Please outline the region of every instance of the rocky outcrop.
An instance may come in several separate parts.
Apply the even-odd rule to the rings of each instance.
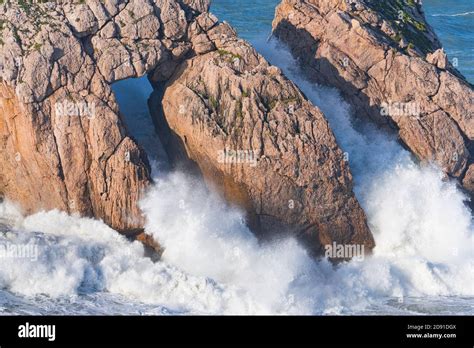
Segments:
[[[283,231],[297,234],[319,255],[324,249],[324,245],[333,243],[365,245],[369,250],[375,244],[366,222],[366,218],[352,191],[352,179],[348,166],[329,126],[321,111],[309,102],[293,83],[287,80],[279,69],[271,65],[246,42],[237,38],[236,34],[228,24],[217,24],[213,17],[203,13],[189,29],[189,36],[196,55],[179,66],[164,88],[161,109],[155,110],[160,135],[171,159],[177,162],[187,158],[195,162],[208,182],[221,190],[228,201],[235,202],[247,210],[249,224],[264,237]],[[181,146],[182,151],[177,151],[177,146]]]
[[[312,0],[283,0],[277,9],[273,26],[274,34],[289,46],[292,52],[299,60],[308,77],[320,83],[337,87],[354,107],[358,117],[366,115],[379,124],[397,129],[401,140],[418,158],[424,161],[436,161],[449,176],[459,179],[466,190],[473,194],[473,163],[474,109],[472,102],[474,95],[472,87],[450,64],[435,34],[425,20],[421,6],[416,1]]]
[[[0,129],[1,143],[0,194],[22,204],[27,212],[54,208],[100,218],[119,231],[133,233],[144,224],[137,203],[143,191],[150,184],[150,171],[146,155],[126,131],[109,84],[122,79],[141,76],[159,66],[166,67],[170,51],[167,47],[183,39],[186,34],[188,23],[193,21],[198,12],[207,10],[208,3],[204,1],[144,0],[125,1],[121,0],[108,1],[89,0],[79,2],[71,1],[38,3],[28,1],[16,2],[4,1],[0,7],[1,44],[0,57]]]
[[[65,1],[61,3],[4,2],[0,7],[0,21],[2,36],[0,55],[0,127],[1,143],[0,194],[20,203],[27,212],[55,208],[73,213],[100,218],[114,228],[148,245],[153,252],[160,252],[161,248],[142,232],[143,220],[137,203],[151,181],[147,156],[129,133],[123,122],[110,85],[115,81],[147,74],[155,89],[155,123],[169,155],[175,162],[192,160],[210,184],[219,188],[228,199],[244,207],[254,230],[274,234],[281,229],[297,233],[318,252],[328,243],[375,245],[364,214],[353,194],[351,174],[325,118],[277,68],[271,66],[247,43],[237,38],[235,32],[226,24],[218,24],[216,18],[208,12],[208,0],[118,0],[110,1],[86,0],[81,2]]]

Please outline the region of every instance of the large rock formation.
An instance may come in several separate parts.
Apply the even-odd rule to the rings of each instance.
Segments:
[[[470,193],[474,194],[473,140],[474,134],[474,108],[472,102],[474,95],[471,85],[450,65],[437,37],[425,20],[421,7],[417,1],[311,0],[283,0],[277,9],[273,26],[275,35],[289,46],[293,53],[299,60],[308,77],[320,83],[337,87],[354,107],[358,117],[365,115],[381,125],[388,125],[398,130],[401,141],[420,159],[426,161],[435,160],[449,176],[459,179]]]
[[[0,193],[22,205],[27,212],[54,208],[100,218],[119,231],[134,232],[144,224],[137,203],[143,191],[150,182],[150,171],[145,153],[127,133],[109,84],[122,79],[141,76],[162,64],[166,64],[168,48],[174,41],[181,41],[186,33],[188,22],[193,20],[194,11],[206,11],[208,7],[197,1],[187,1],[186,12],[175,0],[162,0],[106,1],[90,0],[81,2],[65,1],[60,3],[4,2],[0,7],[0,21],[2,36],[0,55],[1,101],[0,129],[1,143]]]
[[[374,242],[366,223],[364,214],[352,193],[352,179],[348,166],[322,113],[306,99],[293,83],[287,80],[278,68],[271,66],[247,42],[238,39],[232,28],[226,24],[218,24],[204,13],[190,29],[190,37],[197,55],[181,64],[165,87],[162,103],[162,114],[157,116],[163,123],[160,134],[171,157],[178,161],[183,158],[183,153],[198,165],[207,181],[218,187],[230,201],[237,202],[249,211],[249,222],[253,229],[266,235],[288,230],[299,235],[312,246],[313,250],[320,253],[324,245],[334,242],[342,244],[361,244],[371,248]],[[183,151],[176,151],[176,144],[182,144]],[[176,134],[179,141],[174,140]]]
[[[80,2],[66,1],[59,4],[48,2],[41,4],[4,2],[0,7],[0,21],[2,36],[0,55],[0,125],[1,143],[0,194],[20,203],[29,212],[54,208],[100,218],[119,231],[132,234],[144,225],[137,202],[151,181],[147,157],[128,132],[122,120],[110,85],[115,81],[147,74],[156,89],[154,106],[157,128],[170,156],[175,161],[193,159],[209,183],[221,189],[229,200],[241,204],[249,213],[249,223],[257,230],[285,229],[301,233],[317,252],[323,244],[335,242],[363,244],[370,248],[374,243],[363,212],[352,193],[352,179],[346,162],[324,117],[278,69],[269,65],[249,44],[237,38],[233,30],[208,13],[208,0],[118,0],[110,1],[86,0]],[[140,239],[152,244],[143,234]]]

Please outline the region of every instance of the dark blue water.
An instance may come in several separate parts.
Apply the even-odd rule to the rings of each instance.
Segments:
[[[474,83],[474,0],[425,0],[425,11],[428,22],[434,27],[436,32],[440,38],[451,61],[463,74],[471,83]]]
[[[271,25],[274,15],[276,6],[280,3],[280,0],[212,0],[211,10],[220,20],[229,22],[238,32],[241,37],[250,41],[252,41],[265,35],[266,36],[270,35],[271,31]]]
[[[427,20],[435,29],[443,44],[450,59],[471,83],[474,83],[474,0],[424,0],[424,7]],[[271,25],[276,7],[281,0],[214,0],[211,9],[221,20],[226,20],[237,29],[240,36],[248,40],[253,41],[263,36],[268,36],[271,31]]]

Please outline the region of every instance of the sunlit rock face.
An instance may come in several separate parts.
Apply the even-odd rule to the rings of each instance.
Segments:
[[[472,87],[449,62],[436,35],[425,19],[421,6],[416,2],[391,1],[293,0],[283,0],[278,7],[273,24],[273,32],[281,40],[287,44],[300,62],[308,77],[315,81],[338,88],[355,109],[355,114],[362,118],[368,117],[380,125],[389,126],[397,131],[401,140],[420,160],[436,162],[449,176],[459,179],[466,190],[473,194],[473,164],[474,110],[472,102],[474,95]]]
[[[177,70],[166,86],[162,103],[162,114],[168,125],[171,133],[177,134],[187,156],[196,162],[207,181],[218,187],[229,201],[237,203],[247,209],[249,225],[265,236],[274,235],[280,231],[289,231],[300,236],[319,254],[325,244],[333,242],[365,245],[370,249],[374,243],[363,212],[352,192],[352,177],[344,157],[324,116],[319,109],[312,105],[293,83],[285,78],[279,69],[271,65],[246,42],[237,38],[235,32],[226,24],[220,24],[208,30],[206,34],[217,50],[198,55],[184,62]]]
[[[101,218],[114,228],[124,232],[133,232],[144,224],[137,205],[142,193],[150,183],[150,171],[146,155],[127,132],[121,119],[116,101],[110,87],[111,83],[123,79],[141,76],[162,65],[164,74],[175,45],[184,46],[188,26],[198,12],[208,10],[205,2],[186,2],[182,4],[172,0],[155,1],[136,0],[132,1],[65,1],[58,4],[51,2],[39,4],[4,2],[0,7],[0,14],[3,40],[0,53],[1,75],[1,115],[0,120],[1,146],[0,193],[19,203],[29,212],[54,208]]]
[[[364,214],[352,191],[352,177],[344,157],[324,116],[279,69],[270,65],[247,42],[240,40],[228,24],[220,24],[208,10],[208,1],[145,0],[100,2],[87,0],[79,3],[71,2],[22,5],[7,3],[0,6],[3,43],[0,52],[2,71],[0,124],[1,142],[0,194],[19,203],[28,212],[54,208],[100,219],[121,232],[136,233],[145,224],[137,203],[151,182],[150,167],[145,153],[125,127],[110,85],[115,81],[147,75],[155,89],[150,105],[156,129],[172,163],[192,162],[210,185],[247,212],[248,222],[254,231],[270,236],[283,232],[297,234],[319,255],[329,243],[375,245]]]

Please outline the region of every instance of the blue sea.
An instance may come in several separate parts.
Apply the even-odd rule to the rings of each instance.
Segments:
[[[342,149],[347,153],[354,179],[354,191],[365,212],[377,245],[371,256],[334,266],[326,260],[313,260],[293,238],[262,245],[245,225],[243,213],[237,208],[227,206],[217,194],[211,193],[200,183],[180,172],[168,172],[165,164],[161,163],[162,153],[148,110],[147,100],[152,90],[146,77],[121,81],[112,86],[120,108],[129,129],[151,158],[155,183],[141,203],[141,208],[147,218],[145,230],[165,247],[162,259],[157,263],[146,257],[142,245],[137,242],[132,243],[100,221],[68,215],[58,211],[42,212],[25,217],[13,202],[0,203],[0,315],[29,314],[230,314],[381,315],[435,315],[474,314],[474,229],[471,212],[465,205],[466,197],[453,182],[447,181],[439,168],[419,165],[394,138],[369,125],[362,132],[352,126],[352,110],[336,90],[309,83],[286,48],[274,40],[268,40],[277,0],[214,0],[212,11],[235,27],[241,36],[252,42],[258,51],[285,73],[326,116]],[[424,0],[428,21],[435,27],[451,58],[458,58],[459,69],[473,82],[473,1],[446,1]],[[9,246],[25,246],[22,254],[10,258],[6,252]]]

